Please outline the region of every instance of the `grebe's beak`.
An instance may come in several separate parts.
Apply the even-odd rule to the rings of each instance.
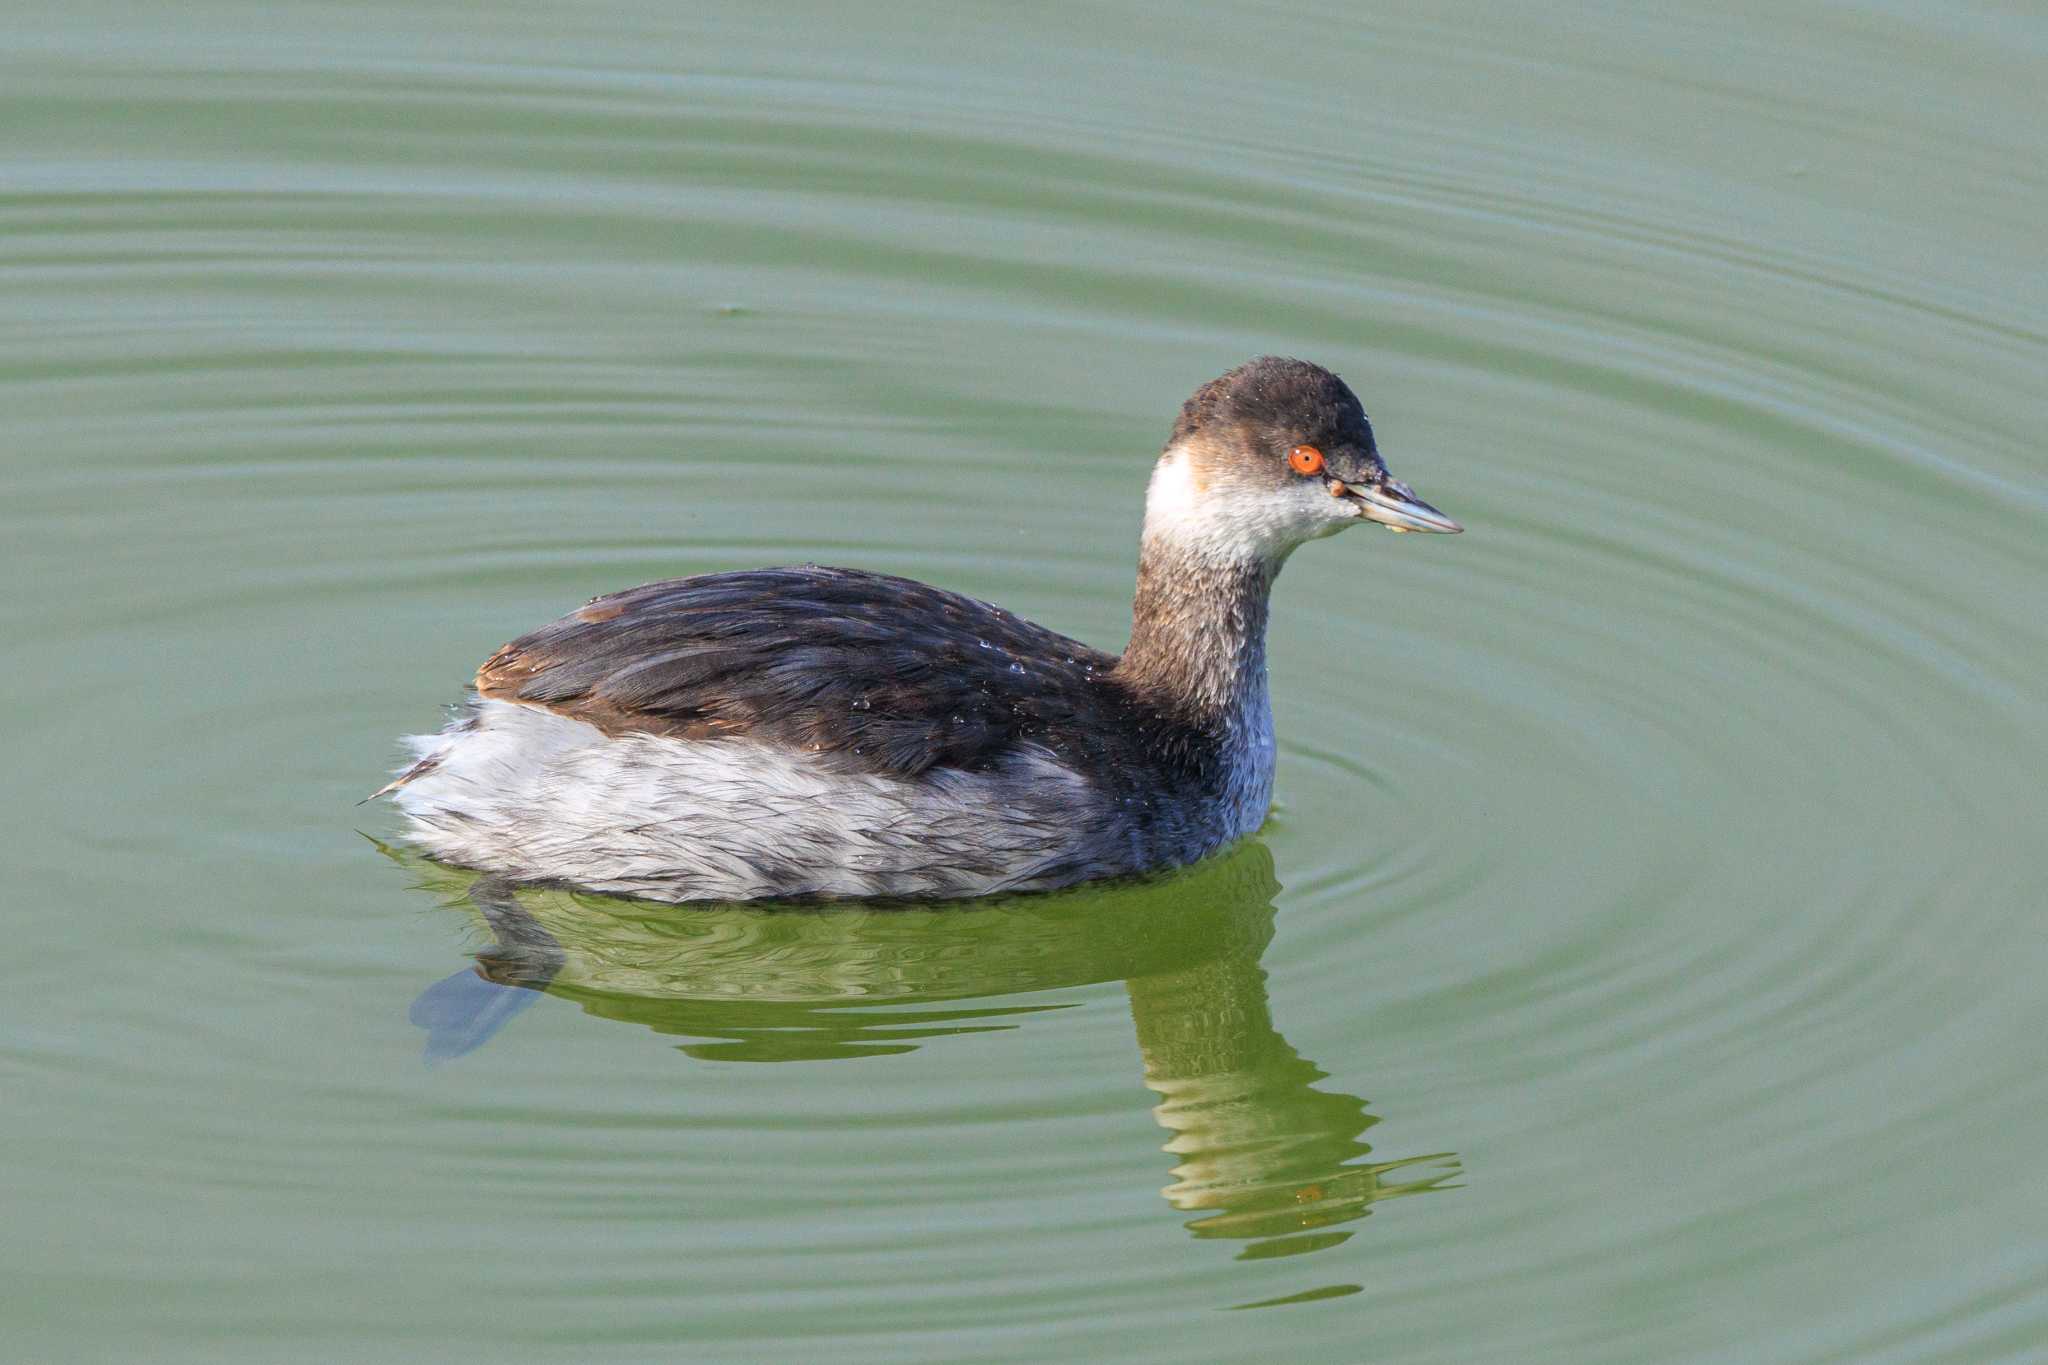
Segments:
[[[1359,505],[1362,516],[1399,532],[1460,533],[1463,527],[1415,495],[1403,482],[1386,477],[1375,483],[1350,485],[1345,494]]]

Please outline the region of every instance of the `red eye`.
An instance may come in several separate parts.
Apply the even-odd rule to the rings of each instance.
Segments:
[[[1305,445],[1297,445],[1289,451],[1288,459],[1291,468],[1300,475],[1312,475],[1318,473],[1323,469],[1325,461],[1322,452],[1313,446]]]

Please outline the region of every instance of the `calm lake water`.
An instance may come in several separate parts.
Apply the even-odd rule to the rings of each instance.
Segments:
[[[2027,5],[1409,6],[1191,5],[197,4],[22,11],[0,56],[0,383],[8,932],[0,1167],[5,1355],[25,1361],[2001,1360],[2048,1354],[2048,937],[2048,805],[2046,15]],[[1298,555],[1276,594],[1280,807],[1251,845],[1176,878],[968,910],[676,911],[554,892],[505,897],[387,848],[392,812],[356,804],[496,644],[602,591],[669,575],[816,559],[932,578],[1113,649],[1123,640],[1143,481],[1179,400],[1198,382],[1265,350],[1322,360],[1361,390],[1394,469],[1471,530],[1456,540],[1357,533]]]

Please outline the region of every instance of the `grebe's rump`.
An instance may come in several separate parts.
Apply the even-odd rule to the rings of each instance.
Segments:
[[[504,875],[674,901],[862,897],[953,898],[1059,886],[1189,863],[1258,828],[1272,796],[1274,741],[1264,658],[1268,597],[1279,568],[1298,544],[1368,520],[1406,531],[1459,529],[1387,475],[1359,402],[1333,374],[1302,362],[1264,358],[1204,386],[1184,407],[1148,491],[1131,643],[1113,657],[988,604],[899,577],[812,565],[663,581],[603,597],[499,650],[477,672],[474,698],[442,733],[411,740],[419,759],[390,786],[416,843],[435,858]]]

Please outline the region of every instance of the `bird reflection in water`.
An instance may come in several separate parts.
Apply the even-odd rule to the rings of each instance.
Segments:
[[[394,852],[428,888],[477,918],[493,940],[470,967],[425,990],[412,1008],[431,1062],[475,1050],[543,992],[578,1003],[586,1012],[683,1038],[685,1055],[728,1061],[819,1061],[907,1053],[938,1038],[1008,1029],[1073,1002],[1020,1002],[1015,997],[1117,980],[1126,982],[1146,1084],[1161,1100],[1153,1111],[1176,1163],[1164,1195],[1196,1237],[1242,1240],[1244,1261],[1311,1252],[1346,1241],[1349,1223],[1386,1198],[1443,1188],[1460,1170],[1453,1154],[1440,1152],[1375,1163],[1361,1135],[1378,1121],[1357,1096],[1314,1088],[1326,1075],[1292,1048],[1273,1025],[1260,958],[1273,933],[1275,883],[1270,851],[1254,840],[1221,858],[1143,882],[947,907],[670,907],[480,878]]]

